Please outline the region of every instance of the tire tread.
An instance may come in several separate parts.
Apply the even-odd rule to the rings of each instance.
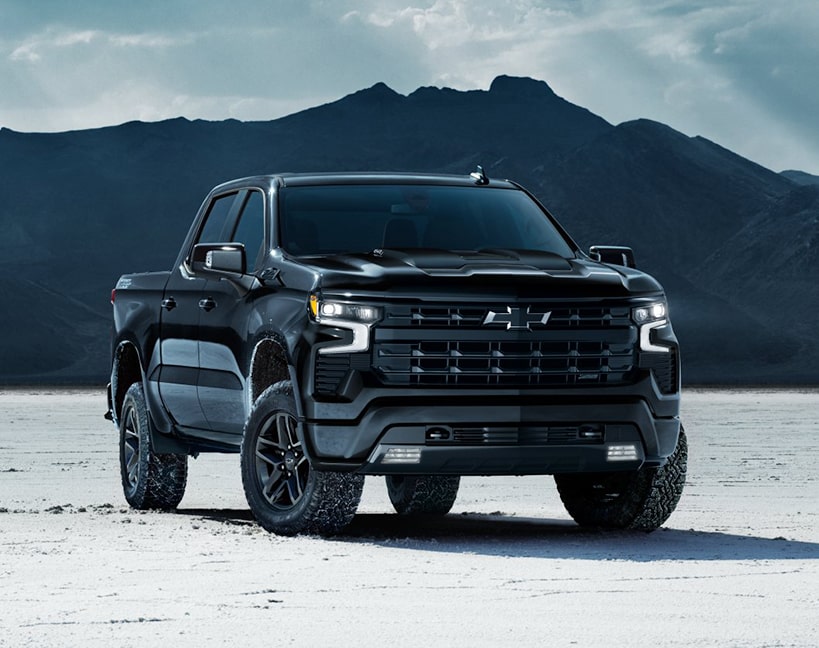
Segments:
[[[460,476],[442,475],[400,476],[387,475],[386,481],[389,498],[397,513],[409,516],[428,516],[445,515],[450,511],[456,500],[459,488]]]
[[[261,526],[267,531],[281,535],[294,535],[306,533],[328,536],[337,534],[350,524],[356,512],[363,490],[364,476],[351,473],[311,471],[303,499],[294,506],[294,510],[286,512],[278,511],[269,506],[259,492],[255,469],[255,447],[257,436],[254,427],[260,425],[270,413],[280,410],[287,410],[295,416],[295,400],[291,381],[279,381],[262,392],[251,409],[243,436],[241,452],[241,467],[244,492],[252,513]]]
[[[188,464],[187,455],[177,454],[158,454],[153,451],[151,439],[152,429],[142,385],[134,382],[128,389],[123,400],[123,413],[120,424],[120,450],[121,472],[124,493],[127,501],[134,508],[141,510],[155,509],[166,510],[175,509],[182,500],[186,489]],[[137,421],[139,445],[139,472],[136,488],[131,492],[125,471],[123,449],[124,428],[127,418],[125,414],[128,407],[133,407]]]
[[[595,475],[574,474],[568,475],[554,475],[561,499],[567,511],[577,523],[583,526],[640,530],[648,532],[654,531],[665,523],[676,508],[684,488],[687,470],[687,438],[681,426],[676,448],[665,464],[658,468],[644,468],[630,474],[618,473]],[[594,484],[610,485],[616,481],[621,492],[611,500],[602,500],[593,488]]]

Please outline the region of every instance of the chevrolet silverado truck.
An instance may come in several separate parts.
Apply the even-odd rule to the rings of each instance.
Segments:
[[[264,529],[281,534],[336,534],[353,520],[366,475],[384,475],[393,507],[403,515],[444,515],[453,507],[462,475],[553,475],[566,511],[582,526],[653,531],[667,520],[679,501],[685,481],[688,445],[679,419],[680,381],[679,352],[662,287],[635,266],[630,248],[596,245],[585,254],[534,196],[514,182],[489,179],[481,169],[467,176],[391,174],[280,174],[238,179],[218,186],[206,197],[170,271],[122,275],[112,294],[114,329],[108,417],[117,425],[124,496],[134,508],[176,508],[185,492],[188,457],[203,452],[238,452],[244,491],[252,513]]]

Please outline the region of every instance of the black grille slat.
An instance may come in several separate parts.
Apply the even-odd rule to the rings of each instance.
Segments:
[[[636,329],[630,318],[631,306],[626,304],[593,305],[525,301],[513,304],[503,303],[442,305],[438,304],[389,305],[374,332],[373,371],[385,385],[536,387],[630,383],[636,378],[635,355]]]
[[[529,341],[511,340],[496,340],[474,341],[444,340],[409,342],[379,342],[374,347],[374,367],[385,383],[416,385],[496,385],[523,386],[622,383],[630,379],[634,369],[634,356],[631,342],[601,341],[593,344],[546,339]]]
[[[486,309],[482,307],[475,308],[463,307],[411,307],[408,314],[403,312],[397,316],[403,320],[408,315],[410,325],[420,327],[457,327],[480,326],[486,315]]]
[[[490,304],[485,306],[467,305],[443,306],[425,305],[403,306],[393,305],[387,308],[385,316],[380,325],[388,327],[435,328],[482,328],[489,312],[506,313],[507,304]],[[532,313],[549,313],[548,322],[544,325],[533,321],[531,325],[532,329],[548,328],[595,329],[630,326],[630,309],[626,306],[587,306],[551,305],[543,303],[524,303],[516,306],[524,311],[528,309]]]
[[[603,442],[602,426],[594,436],[582,436],[580,427],[574,426],[563,427],[557,426],[543,427],[485,427],[463,428],[457,427],[452,429],[451,436],[445,439],[428,441],[429,445],[514,445],[537,446],[553,444],[582,443],[586,444]]]

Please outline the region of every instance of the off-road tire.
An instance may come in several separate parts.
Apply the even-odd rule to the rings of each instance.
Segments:
[[[304,453],[297,431],[296,405],[291,382],[282,381],[267,388],[257,399],[245,425],[241,450],[241,472],[244,490],[251,512],[262,527],[268,531],[281,535],[295,535],[301,533],[314,533],[322,535],[333,535],[344,529],[352,520],[359,504],[364,483],[364,476],[350,473],[314,471]]]
[[[151,439],[151,424],[141,383],[133,383],[124,396],[119,427],[120,471],[125,498],[132,507],[138,509],[175,509],[184,496],[187,477],[187,454],[158,454],[153,451]]]
[[[417,516],[441,516],[447,514],[451,509],[457,497],[460,480],[460,476],[444,476],[438,475],[410,476],[388,475],[386,479],[387,491],[394,508],[400,515]]]
[[[567,511],[578,524],[587,527],[642,530],[648,532],[656,530],[668,519],[678,504],[685,484],[687,464],[687,439],[681,427],[676,449],[661,468],[645,468],[632,472],[554,475],[558,491]]]

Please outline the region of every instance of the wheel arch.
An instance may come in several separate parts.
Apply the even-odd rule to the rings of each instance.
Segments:
[[[111,379],[112,413],[115,425],[119,425],[119,420],[125,395],[132,384],[139,382],[143,385],[143,389],[146,390],[145,379],[142,362],[138,348],[133,342],[124,339],[115,349],[112,366]]]
[[[156,452],[164,454],[190,454],[196,456],[197,448],[173,436],[173,424],[158,402],[152,402],[146,373],[139,347],[132,340],[123,340],[117,345],[113,357],[111,380],[111,410],[113,423],[119,428],[124,398],[130,386],[136,383],[141,384],[145,398],[149,422],[152,447]],[[166,434],[158,428],[158,422],[167,428]]]
[[[291,380],[291,369],[292,365],[286,344],[279,335],[268,335],[258,341],[252,352],[248,385],[248,395],[250,408],[254,404],[260,395],[270,386],[284,380]],[[294,393],[298,391],[298,385],[293,384]]]

